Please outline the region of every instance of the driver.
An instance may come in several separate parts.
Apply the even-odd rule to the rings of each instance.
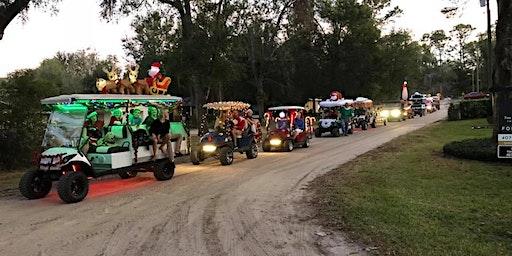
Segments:
[[[305,130],[305,122],[303,118],[302,119],[302,114],[301,112],[297,112],[296,116],[293,123],[294,130],[292,136],[293,140],[294,139],[301,133]]]
[[[220,113],[218,117],[217,117],[214,125],[214,129],[219,132],[223,132],[225,129],[228,115],[226,111],[220,111]]]
[[[102,130],[104,126],[104,120],[99,120],[98,116],[98,112],[94,111],[87,116],[86,121],[84,125],[85,129],[84,128],[83,140],[82,151],[85,155],[91,148],[96,149],[98,140],[102,137]]]
[[[241,138],[243,133],[247,127],[247,123],[245,119],[246,118],[241,117],[239,112],[238,110],[234,110],[232,113],[232,121],[234,125],[232,130],[232,134],[235,139],[235,146],[236,144],[236,139]]]

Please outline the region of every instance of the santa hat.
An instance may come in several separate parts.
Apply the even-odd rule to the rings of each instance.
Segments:
[[[156,61],[152,63],[151,66],[152,67],[160,68],[162,64],[160,61]]]

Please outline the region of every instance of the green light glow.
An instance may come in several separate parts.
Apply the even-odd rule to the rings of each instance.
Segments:
[[[77,104],[59,104],[53,106],[55,111],[64,112],[85,112],[87,111],[87,107],[83,106],[85,105]]]

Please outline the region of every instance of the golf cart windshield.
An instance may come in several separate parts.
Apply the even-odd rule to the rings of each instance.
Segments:
[[[46,131],[43,142],[43,148],[62,147],[78,147],[87,110],[85,106],[77,104],[73,104],[71,105],[56,105],[52,107],[53,109],[48,122]]]

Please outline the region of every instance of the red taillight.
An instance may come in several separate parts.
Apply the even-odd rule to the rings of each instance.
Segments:
[[[41,155],[40,151],[36,151],[32,152],[32,165],[39,166],[40,161],[41,159]]]

